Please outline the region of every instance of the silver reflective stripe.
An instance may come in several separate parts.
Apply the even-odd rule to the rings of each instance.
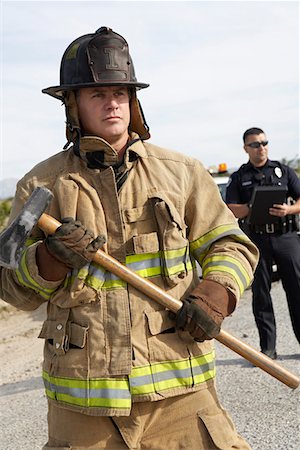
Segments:
[[[213,361],[212,361],[205,364],[193,367],[192,368],[193,375],[200,375],[211,370],[214,370],[215,366],[215,362]]]
[[[127,268],[128,266],[131,270],[138,271],[151,268],[154,267],[159,267],[161,263],[159,256],[151,259],[138,261],[130,263],[127,264]]]
[[[186,255],[182,255],[184,256],[180,256],[171,258],[170,257],[165,259],[165,263],[168,269],[170,269],[175,266],[177,266],[181,264],[184,265],[185,263],[190,261],[189,257],[186,257]]]
[[[221,261],[223,262],[218,261],[214,262],[210,262],[207,264],[203,265],[203,271],[210,267],[226,266],[234,270],[242,283],[244,287],[244,289],[246,289],[248,285],[248,281],[246,279],[244,275],[238,267],[238,266],[228,261],[224,260]]]
[[[187,367],[189,368],[176,370],[171,370],[164,372],[154,373],[153,376],[155,382],[158,383],[162,381],[173,379],[179,379],[188,378],[192,377],[192,374],[191,367]]]
[[[129,377],[130,386],[133,387],[142,386],[150,384],[153,384],[153,379],[151,375],[142,375],[144,376],[139,376]]]
[[[193,251],[193,254],[195,258],[199,261],[201,261],[201,256],[203,256],[210,246],[215,242],[223,238],[223,237],[232,236],[234,239],[236,236],[240,236],[244,237],[245,235],[242,230],[239,230],[235,228],[234,229],[230,229],[219,234],[218,234],[214,237],[213,237],[205,243]]]
[[[60,394],[64,394],[69,395],[73,397],[80,398],[97,398],[130,399],[131,397],[129,390],[118,389],[114,389],[110,387],[105,389],[94,389],[96,388],[89,389],[69,387],[65,386],[55,385],[44,379],[44,384],[46,389],[48,389],[53,392]]]
[[[126,267],[127,267],[145,278],[150,278],[156,276],[168,276],[176,274],[183,271],[188,271],[193,269],[193,265],[186,251],[186,248],[177,250],[161,252],[163,253],[136,255],[131,255],[126,258]],[[69,274],[65,284],[70,286],[76,277],[83,280],[89,285],[97,289],[106,289],[122,287],[125,283],[122,279],[108,271],[106,271],[100,266],[94,263],[84,266],[80,271],[74,270]]]

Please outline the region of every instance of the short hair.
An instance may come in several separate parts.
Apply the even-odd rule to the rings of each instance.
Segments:
[[[243,137],[243,142],[245,143],[246,138],[250,135],[265,133],[264,132],[262,129],[255,127],[252,128],[248,129],[244,132]]]

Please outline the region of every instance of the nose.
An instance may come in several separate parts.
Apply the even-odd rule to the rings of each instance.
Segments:
[[[115,97],[113,96],[115,95],[109,95],[107,98],[107,104],[108,108],[115,109],[118,107],[118,103]]]

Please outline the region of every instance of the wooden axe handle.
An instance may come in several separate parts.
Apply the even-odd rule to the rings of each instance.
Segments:
[[[151,282],[143,278],[100,249],[95,254],[94,261],[98,264],[117,276],[163,306],[176,313],[181,308],[182,304],[181,300],[176,299]],[[267,356],[256,350],[247,344],[239,340],[222,329],[216,339],[223,344],[256,366],[260,368],[289,387],[293,389],[297,388],[300,382],[299,378],[283,368],[273,360]],[[38,225],[42,230],[48,234],[53,234],[57,228],[62,224],[55,219],[44,212],[38,221]]]

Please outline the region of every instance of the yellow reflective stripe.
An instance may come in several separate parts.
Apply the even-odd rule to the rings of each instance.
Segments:
[[[241,293],[243,293],[246,288],[250,285],[251,279],[248,273],[245,269],[241,262],[234,258],[229,256],[220,255],[216,255],[206,259],[204,264],[202,268],[203,272],[203,276],[205,276],[206,272],[214,270],[219,271],[226,271],[231,274],[242,288]]]
[[[59,377],[55,377],[50,375],[44,370],[42,374],[44,379],[58,386],[62,386],[75,388],[86,389],[100,389],[105,388],[105,389],[109,388],[113,389],[117,388],[118,389],[128,390],[128,381],[126,377],[121,379],[117,378],[99,378],[95,379],[83,380],[75,378]]]
[[[102,287],[104,289],[112,289],[119,288],[127,286],[127,283],[124,281],[120,279],[116,280],[110,280],[106,281]]]
[[[200,384],[214,378],[216,375],[216,367],[213,368],[201,374],[194,375],[194,381],[196,385]]]
[[[95,407],[127,409],[131,409],[131,396],[135,397],[147,394],[158,393],[165,390],[184,387],[189,388],[194,387],[214,377],[215,376],[214,351],[207,354],[196,357],[173,361],[161,362],[133,368],[131,375],[122,379],[106,378],[82,380],[71,378],[50,376],[47,372],[43,371],[43,376],[47,397],[67,403],[84,407]]]
[[[169,361],[161,363],[156,363],[152,365],[152,374],[156,374],[160,373],[164,371],[170,371],[174,369],[175,367],[178,371],[179,370],[185,369],[191,365],[191,360],[189,359],[183,359],[185,360]]]
[[[20,264],[18,269],[16,269],[16,275],[20,284],[29,288],[33,290],[43,297],[44,299],[48,300],[51,296],[56,290],[58,288],[46,288],[38,284],[31,276],[28,270],[26,263],[26,252],[27,248],[23,252],[21,259]]]
[[[153,252],[155,253],[151,253],[135,254],[126,256],[126,265],[130,265],[134,263],[144,261],[151,260],[160,259],[161,253],[162,252]]]
[[[169,250],[164,252],[150,253],[138,255],[130,255],[126,257],[126,266],[133,271],[144,278],[151,278],[159,276],[173,276],[184,271],[192,271],[195,267],[195,260],[191,261],[187,253],[188,249],[182,248],[183,249]],[[68,275],[64,286],[70,286],[74,283],[75,279],[80,279],[96,290],[103,289],[113,289],[125,287],[127,284],[115,275],[107,271],[101,266],[95,263],[91,263],[78,271],[74,270]],[[161,265],[161,261],[164,261],[164,266]]]
[[[164,362],[160,363],[154,363],[150,366],[138,367],[134,367],[129,379],[132,395],[140,395],[153,393],[168,389],[185,386],[190,388],[215,376],[214,357],[215,359],[214,351],[213,351],[205,355],[189,359]]]
[[[195,385],[197,385],[207,381],[215,377],[216,375],[216,368],[214,363],[215,361],[215,349],[213,349],[212,352],[208,353],[209,354],[199,356],[192,359],[192,368],[194,380]],[[204,366],[208,369],[204,371],[199,371],[199,367],[203,367]]]
[[[185,272],[192,269],[192,265],[189,256],[189,248],[185,247],[184,248],[173,250],[166,250],[163,252],[164,258],[163,257],[164,265],[164,276],[173,276],[180,273]]]
[[[103,398],[88,398],[90,399],[74,397],[70,395],[57,393],[53,396],[53,392],[48,395],[49,390],[45,390],[48,397],[68,404],[84,407],[96,407],[100,408],[121,409],[131,409],[131,400],[121,399],[114,400]]]
[[[236,275],[236,271],[227,267],[221,265],[216,268],[217,267],[207,267],[203,273],[203,277],[205,278],[209,273],[218,271],[219,272],[224,272],[224,273],[232,275],[238,285],[240,293],[241,295],[244,291],[244,287],[241,281]]]
[[[220,239],[228,236],[238,241],[243,242],[249,242],[249,239],[237,225],[232,224],[228,224],[217,227],[207,233],[196,240],[190,243],[190,248],[194,258],[198,260],[200,264],[201,264],[207,252],[212,244]]]
[[[149,278],[161,275],[161,267],[155,267],[153,268],[137,270],[136,273],[143,277],[144,278]]]
[[[187,249],[186,247],[182,247],[184,248],[177,249],[165,250],[164,252],[165,256],[167,259],[171,259],[184,256],[186,255]]]
[[[222,225],[217,227],[190,243],[190,248],[192,252],[193,252],[199,248],[206,244],[208,244],[217,237],[221,236],[230,231],[230,232],[237,229],[236,225],[230,224],[228,225]]]
[[[70,378],[53,377],[44,371],[43,376],[47,397],[66,403],[86,407],[97,407],[119,409],[131,409],[131,398],[129,390],[129,384],[127,379],[101,379],[81,380]]]
[[[46,389],[45,388],[45,392],[47,396],[47,397],[53,400],[55,400],[56,399],[55,392],[50,391],[52,390]]]
[[[154,385],[160,390],[165,390],[174,388],[185,387],[192,387],[193,385],[193,378],[191,374],[189,377],[185,377],[173,379],[159,381]]]
[[[173,266],[172,267],[167,269],[167,274],[170,275],[174,275],[178,273],[182,272],[186,270],[191,271],[193,268],[193,266],[191,262],[189,261],[187,264],[181,263],[177,265]]]

